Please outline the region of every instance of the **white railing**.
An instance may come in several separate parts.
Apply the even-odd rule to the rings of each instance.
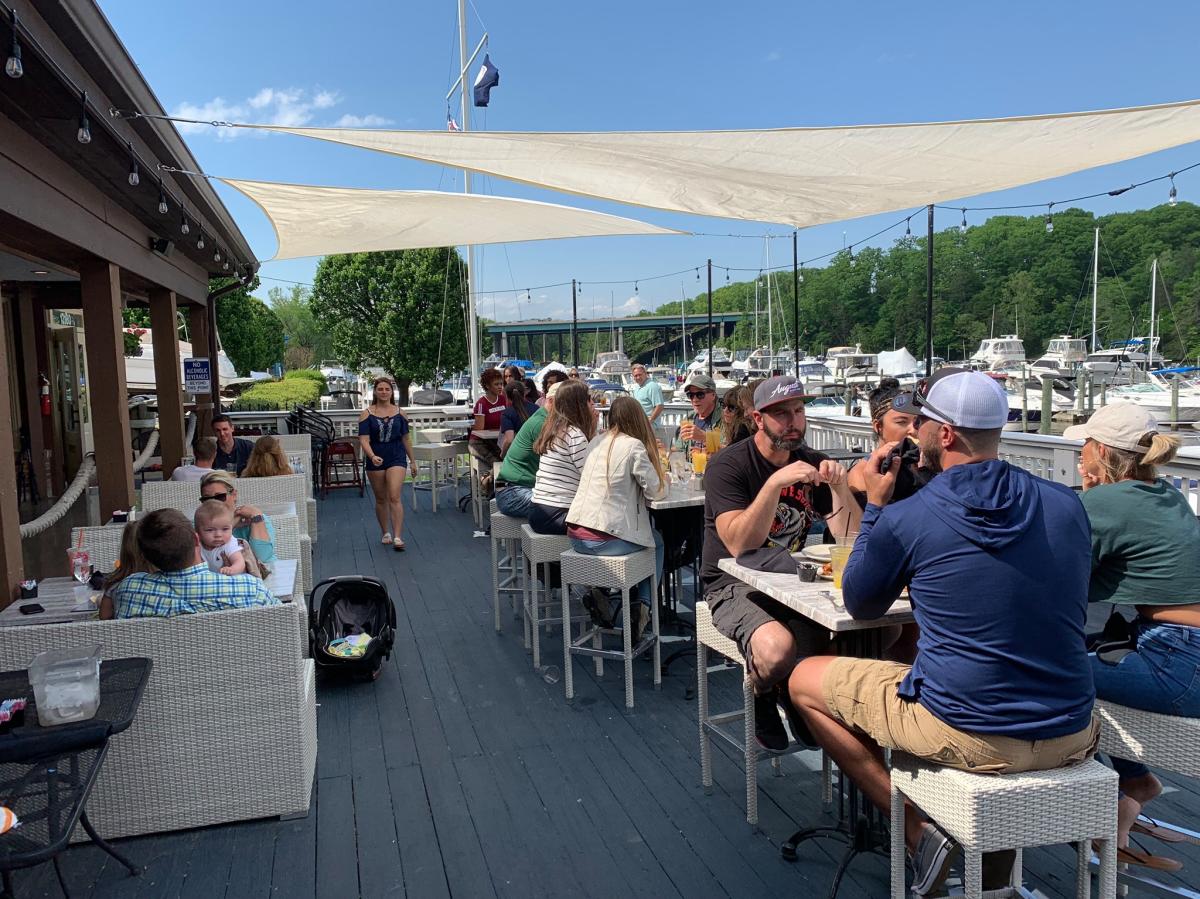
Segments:
[[[291,410],[270,410],[266,411],[243,411],[227,413],[234,423],[235,430],[257,430],[265,434],[288,434],[287,419]],[[403,407],[403,411],[413,425],[432,426],[450,419],[470,417],[470,407],[461,406],[415,406]],[[336,436],[343,437],[358,435],[358,421],[362,409],[345,409],[341,410],[320,410],[320,414],[328,417],[333,423]]]

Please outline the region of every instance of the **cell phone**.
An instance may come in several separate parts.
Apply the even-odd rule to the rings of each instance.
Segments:
[[[920,446],[906,437],[890,450],[888,454],[879,461],[877,469],[883,475],[891,469],[894,459],[899,459],[902,465],[912,465],[920,461]]]
[[[19,613],[26,615],[40,613],[44,611],[44,607],[37,603],[29,603],[19,606]]]

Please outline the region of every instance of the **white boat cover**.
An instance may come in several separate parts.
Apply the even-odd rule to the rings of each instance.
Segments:
[[[903,347],[895,351],[878,352],[878,369],[881,375],[897,376],[911,374],[919,369],[917,361],[907,348]]]
[[[357,189],[229,179],[220,179],[257,203],[273,224],[278,242],[275,260],[330,254],[597,236],[677,234],[681,232],[617,216],[575,208],[527,200],[458,193]]]
[[[931,123],[725,131],[552,133],[407,131],[249,125],[480,172],[578,195],[691,214],[778,223],[804,227],[965,198],[1101,166],[1200,140],[1200,99],[1152,106],[1063,114]],[[457,236],[443,243],[486,242]]]

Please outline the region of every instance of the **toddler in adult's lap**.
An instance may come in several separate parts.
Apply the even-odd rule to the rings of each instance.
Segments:
[[[233,535],[233,514],[223,502],[201,502],[194,515],[194,523],[200,542],[201,555],[211,571],[227,575],[241,574],[247,572],[247,565],[238,540]]]

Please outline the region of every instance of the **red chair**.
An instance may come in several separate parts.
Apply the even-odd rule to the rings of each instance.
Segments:
[[[357,444],[346,440],[334,440],[327,445],[322,455],[322,497],[327,496],[330,489],[357,488],[362,496],[364,495],[364,482],[359,463]]]

